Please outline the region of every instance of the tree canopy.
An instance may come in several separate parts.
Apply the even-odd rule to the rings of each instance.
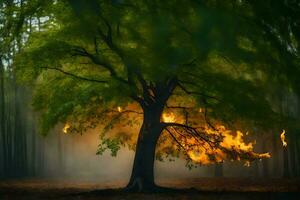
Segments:
[[[298,18],[299,4],[292,0],[284,2],[239,0],[218,1],[176,0],[172,1],[90,0],[50,1],[44,4],[40,4],[38,17],[24,13],[26,20],[34,27],[28,35],[23,49],[17,56],[14,64],[20,79],[33,83],[35,88],[34,99],[34,107],[41,112],[41,130],[45,135],[58,122],[67,123],[69,131],[82,132],[101,123],[108,123],[104,130],[110,130],[115,123],[133,124],[150,104],[160,104],[163,110],[176,113],[182,120],[165,121],[158,118],[173,129],[166,129],[177,144],[183,143],[175,139],[182,134],[179,128],[193,136],[202,132],[196,129],[202,124],[202,129],[211,131],[210,135],[196,135],[206,141],[224,139],[219,133],[226,131],[224,124],[233,129],[241,127],[275,127],[283,124],[283,119],[272,99],[272,93],[277,86],[285,87],[289,92],[299,93],[299,23]],[[106,140],[106,146],[117,149],[112,140]],[[35,1],[26,1],[28,6]],[[121,114],[126,117],[120,118]]]

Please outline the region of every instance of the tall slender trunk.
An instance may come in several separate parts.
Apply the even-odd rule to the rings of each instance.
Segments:
[[[62,134],[58,134],[57,138],[58,140],[58,161],[60,169],[60,175],[64,175],[65,173],[65,166],[63,156],[64,158],[64,152],[63,141]]]
[[[262,159],[262,167],[263,177],[269,177],[269,160],[265,159]],[[267,152],[268,151],[268,147],[265,141],[263,144],[263,151]]]
[[[259,177],[260,174],[259,169],[258,161],[256,160],[252,163],[254,163],[254,169],[253,167],[254,174],[253,172],[254,176],[255,177]]]
[[[291,176],[295,176],[296,174],[296,137],[294,132],[291,132],[290,137],[291,139],[289,140],[290,145],[288,146],[290,146],[289,150],[290,159],[291,172]]]
[[[5,106],[4,87],[4,67],[2,62],[2,58],[0,58],[0,177],[3,176],[4,176],[5,163],[6,157],[5,134]]]
[[[13,163],[14,167],[17,172],[14,172],[14,176],[16,176],[21,177],[26,175],[27,171],[27,155],[26,136],[28,120],[25,113],[26,113],[26,105],[22,105],[23,103],[27,101],[27,99],[25,95],[25,89],[27,88],[23,88],[17,84],[15,78],[14,74],[13,73],[14,103],[14,124],[13,122],[14,128],[14,133],[13,141],[14,145],[13,150]]]
[[[35,176],[37,171],[36,162],[36,142],[37,144],[36,139],[37,141],[36,136],[37,138],[35,128],[33,121],[35,118],[34,119],[34,115],[35,114],[31,113],[32,117],[31,121],[30,138],[31,138],[29,144],[31,148],[30,148],[31,150],[30,155],[31,153],[30,160],[30,165],[29,169],[31,170],[30,173],[31,176]]]
[[[284,147],[283,150],[283,176],[284,178],[288,178],[290,177],[289,166],[288,152],[288,148],[286,147]]]
[[[273,152],[272,150],[273,160],[272,165],[273,171],[272,169],[273,176],[278,176],[278,171],[280,170],[279,166],[280,166],[279,158],[279,154],[277,141],[279,140],[279,136],[275,134],[273,134],[272,139]]]
[[[14,131],[15,127],[13,121],[14,123],[14,111],[13,94],[14,96],[13,91],[11,79],[9,78],[7,81],[7,90],[6,117],[6,159],[5,168],[6,166],[5,172],[7,177],[11,177],[13,174],[15,170],[15,165],[13,165],[13,149],[15,146],[14,141],[13,143]],[[11,74],[9,74],[9,77],[11,77]]]
[[[137,143],[136,150],[131,177],[128,186],[127,184],[127,189],[131,191],[145,192],[155,189],[154,175],[154,171],[155,151],[156,144],[161,133],[163,128],[160,122],[160,118],[163,110],[163,106],[155,104],[151,106],[144,108],[144,120],[140,130]]]
[[[300,146],[299,137],[296,137],[296,142],[295,140],[296,145],[295,143],[296,149],[296,154],[295,156],[297,169],[296,167],[296,176],[299,177],[300,175]]]
[[[13,92],[14,106],[14,112],[13,114],[14,122],[12,125],[14,126],[13,141],[14,145],[13,146],[13,151],[12,155],[13,161],[12,159],[12,164],[14,167],[14,171],[15,171],[13,175],[18,177],[21,176],[22,172],[22,170],[21,166],[22,166],[21,162],[23,154],[22,143],[22,135],[23,129],[22,131],[21,123],[20,110],[18,102],[20,97],[19,90],[18,86],[16,84],[14,74],[13,76],[13,86],[14,94]]]
[[[214,175],[216,177],[223,177],[223,164],[221,163],[217,163],[215,164]]]

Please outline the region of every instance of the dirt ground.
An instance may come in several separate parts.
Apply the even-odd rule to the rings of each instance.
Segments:
[[[103,183],[99,182],[88,182],[64,180],[34,179],[12,180],[4,180],[0,181],[0,200],[35,200],[39,199],[78,200],[84,199],[91,200],[97,199],[110,200],[141,200],[139,199],[154,200],[166,199],[175,200],[199,199],[204,200],[221,200],[225,199],[242,200],[258,200],[262,199],[266,200],[281,199],[287,200],[292,199],[300,200],[300,179],[250,179],[228,178],[203,178],[199,179],[177,180],[162,180],[158,181],[158,185],[176,188],[194,188],[194,190],[179,192],[160,194],[131,194],[125,193],[115,190],[107,190],[110,188],[118,188],[122,187],[127,183],[123,182],[107,182]]]

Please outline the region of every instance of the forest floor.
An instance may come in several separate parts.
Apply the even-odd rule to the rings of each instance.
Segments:
[[[193,199],[210,200],[232,199],[241,200],[256,200],[265,199],[269,200],[278,199],[300,199],[300,179],[261,179],[231,178],[203,178],[197,179],[158,181],[158,185],[176,188],[193,188],[196,190],[184,191],[180,191],[172,193],[154,194],[123,193],[119,190],[107,190],[110,188],[119,188],[125,186],[125,182],[101,183],[97,182],[88,182],[64,180],[34,179],[12,180],[0,180],[0,200],[35,200],[39,199],[60,200],[103,200],[115,200],[119,199],[126,200],[138,200],[142,199],[151,200],[158,200],[162,199],[179,200]]]

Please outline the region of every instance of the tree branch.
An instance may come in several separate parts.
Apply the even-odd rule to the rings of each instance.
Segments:
[[[118,76],[116,72],[113,67],[108,63],[100,60],[99,57],[92,54],[88,52],[85,48],[81,47],[74,47],[73,49],[74,53],[71,55],[77,55],[89,58],[93,63],[99,65],[108,70],[112,78],[116,78],[114,79],[118,80],[123,83],[128,84],[128,82],[124,79]]]
[[[144,112],[140,112],[132,110],[126,110],[122,111],[114,110],[110,110],[110,112],[114,112],[122,114],[128,113],[132,113],[142,115],[143,113]]]
[[[59,68],[51,67],[41,67],[39,68],[45,69],[49,69],[58,71],[68,76],[70,76],[74,78],[86,81],[101,83],[107,83],[107,81],[100,80],[94,79],[89,78],[80,76],[69,72],[67,72]]]
[[[180,106],[170,106],[166,105],[166,108],[171,109],[184,109],[182,110],[190,109],[194,109],[194,107],[190,107]]]
[[[186,94],[190,95],[192,94],[201,96],[207,98],[213,99],[218,101],[220,102],[222,101],[218,98],[214,96],[208,95],[200,92],[190,91],[185,88],[180,82],[184,82],[182,81],[178,81],[178,85]]]
[[[166,130],[171,136],[178,145],[186,152],[186,150],[184,146],[182,145],[172,133],[169,129],[166,128]]]
[[[113,43],[113,39],[112,26],[109,22],[104,16],[100,15],[100,16],[102,20],[106,26],[107,30],[107,31],[106,35],[105,33],[99,26],[98,28],[98,32],[100,36],[102,39],[112,52],[113,52],[122,60],[127,72],[127,80],[128,81],[124,80],[123,81],[127,81],[125,82],[133,87],[138,88],[136,84],[134,82],[134,74],[141,85],[143,89],[143,99],[135,96],[136,95],[132,95],[134,100],[138,101],[141,105],[146,103],[150,103],[153,99],[150,92],[149,93],[149,88],[147,83],[146,81],[139,70],[140,69],[134,69],[133,67],[125,58],[124,52]],[[141,101],[147,101],[145,102],[141,103],[143,102]]]
[[[204,112],[204,118],[206,123],[214,130],[216,130],[216,129],[211,123],[208,119],[207,114],[207,110],[205,107]]]
[[[184,129],[186,133],[190,134],[190,135],[196,139],[200,139],[199,138],[204,141],[208,144],[213,148],[213,145],[215,145],[220,141],[214,141],[210,140],[209,135],[208,135],[204,133],[201,136],[201,133],[196,129],[198,128],[193,127],[183,124],[170,122],[170,123],[163,122],[162,125],[164,130],[165,129],[168,127],[179,127]]]

